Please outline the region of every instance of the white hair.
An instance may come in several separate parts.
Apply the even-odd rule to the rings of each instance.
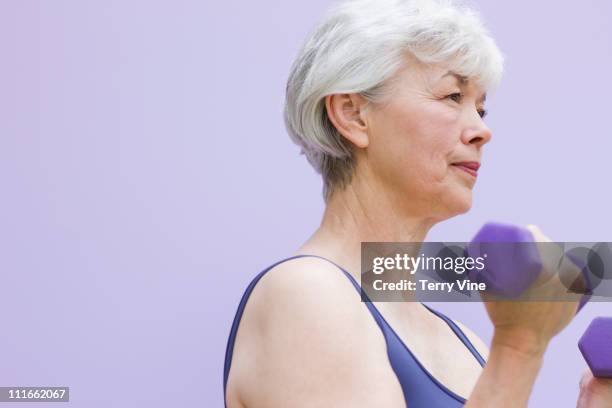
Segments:
[[[370,103],[380,103],[388,93],[388,82],[402,65],[407,54],[426,64],[445,64],[456,73],[472,79],[485,89],[495,88],[501,79],[504,57],[483,25],[477,12],[452,0],[345,0],[331,7],[303,45],[294,62],[287,82],[284,115],[285,125],[292,140],[301,147],[301,152],[324,179],[323,194],[326,201],[335,189],[350,182],[354,167],[354,162],[350,144],[335,128],[327,116],[325,101],[327,95],[345,93],[359,93]]]

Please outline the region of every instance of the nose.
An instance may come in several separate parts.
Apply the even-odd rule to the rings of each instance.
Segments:
[[[461,136],[461,140],[463,144],[470,145],[474,145],[479,148],[490,141],[492,137],[492,132],[484,122],[478,115],[478,119],[474,121],[471,125],[465,128]]]

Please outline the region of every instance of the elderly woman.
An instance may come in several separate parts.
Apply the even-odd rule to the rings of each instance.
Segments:
[[[465,327],[418,302],[361,302],[358,283],[360,276],[360,245],[362,241],[422,242],[434,224],[469,210],[485,144],[491,141],[491,131],[484,122],[486,92],[496,86],[502,74],[503,57],[474,11],[444,0],[356,0],[342,2],[331,8],[306,42],[293,65],[287,86],[285,120],[290,135],[323,179],[326,208],[320,227],[293,255],[268,267],[249,284],[238,309],[227,346],[224,386],[227,407],[441,407],[525,407],[549,340],[570,322],[578,303],[486,303],[495,330],[490,352],[480,339]],[[592,379],[584,387],[592,391]],[[548,290],[565,290],[562,285]]]

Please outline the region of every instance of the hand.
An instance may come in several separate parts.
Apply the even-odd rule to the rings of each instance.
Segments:
[[[577,405],[577,408],[608,408],[612,407],[612,379],[595,378],[589,369],[587,369],[582,376],[580,383],[580,394]]]
[[[558,248],[559,254],[552,254],[551,251],[556,251],[558,247],[548,244],[540,244],[539,248],[542,261],[542,270],[536,282],[521,296],[521,300],[501,300],[485,293],[483,297],[487,311],[495,328],[492,346],[498,345],[531,355],[543,354],[550,340],[568,325],[575,315],[580,298],[578,294],[570,293],[560,279],[558,265],[553,261],[562,258],[562,249]],[[534,241],[546,243],[551,242],[536,226],[528,226],[534,237]],[[573,264],[564,267],[563,275],[575,278],[580,276],[580,270]]]

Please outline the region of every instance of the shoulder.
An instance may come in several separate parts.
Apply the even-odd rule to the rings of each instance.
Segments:
[[[301,293],[305,295],[317,293],[319,298],[326,295],[336,295],[354,297],[359,297],[358,293],[340,268],[328,261],[315,257],[302,257],[288,260],[281,263],[272,268],[262,277],[259,290],[261,294],[272,294],[280,301],[286,301],[291,294]],[[313,300],[303,296],[298,299],[291,298],[291,303],[298,302],[297,306],[302,301]]]
[[[367,364],[364,370],[364,339],[360,337],[371,324],[363,310],[365,304],[361,303],[359,293],[350,281],[338,267],[323,259],[312,257],[304,257],[285,261],[266,272],[252,293],[244,313],[245,330],[237,335],[234,355],[240,375],[239,384],[241,400],[260,406],[301,406],[305,403],[323,405],[340,401],[359,406],[361,401],[353,401],[356,395],[355,388],[367,389],[368,379]],[[369,394],[375,394],[374,389],[369,389]]]
[[[289,260],[277,265],[265,274],[252,294],[251,305],[252,316],[260,325],[259,335],[269,337],[266,341],[279,342],[282,336],[296,337],[308,330],[308,336],[312,338],[320,335],[329,340],[334,340],[333,336],[341,332],[343,328],[358,327],[364,318],[359,308],[360,294],[341,270],[330,262],[314,257],[304,257]],[[330,346],[335,345],[331,341]]]
[[[470,329],[459,321],[453,319],[453,322],[461,329],[468,339],[484,359],[487,360],[489,355],[489,349],[487,345],[482,341],[478,335],[477,335]]]
[[[363,317],[359,308],[360,295],[343,271],[333,264],[323,259],[312,257],[302,257],[283,262],[270,270],[264,275],[249,299],[252,316],[260,326],[259,334],[263,336],[274,336],[266,341],[275,341],[280,336],[295,336],[302,330],[308,330],[310,337],[322,335],[331,340],[330,336],[339,333],[342,328],[355,327],[361,324]]]

